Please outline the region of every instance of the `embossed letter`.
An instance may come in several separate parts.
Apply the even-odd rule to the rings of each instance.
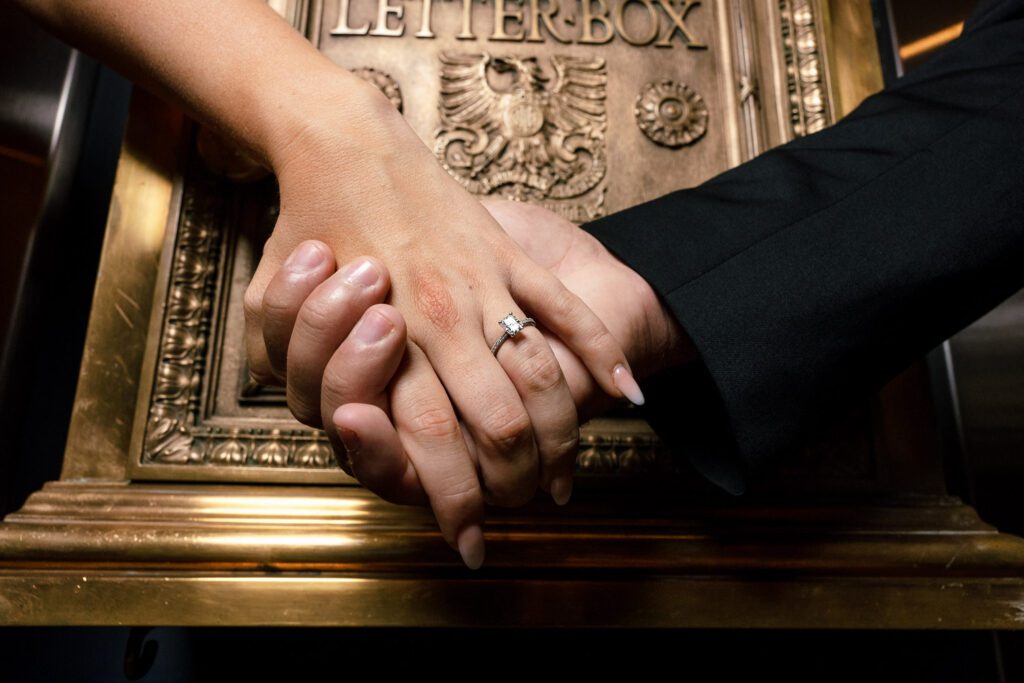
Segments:
[[[460,40],[475,40],[476,36],[473,34],[471,26],[472,14],[472,4],[473,0],[462,0],[463,5],[462,10],[462,19],[461,32],[455,37]]]
[[[436,36],[431,29],[431,22],[432,0],[423,0],[423,7],[421,21],[421,26],[419,30],[415,35],[418,38],[432,38]]]
[[[378,9],[376,27],[370,31],[370,35],[379,36],[386,36],[397,37],[403,35],[404,31],[404,23],[401,22],[404,12],[404,6],[392,6],[388,4],[388,0],[378,0]],[[399,21],[398,27],[393,29],[388,27],[388,22],[389,16],[395,16]]]
[[[610,42],[615,35],[613,25],[608,16],[609,10],[605,0],[581,0],[582,13],[581,17],[582,29],[582,36],[579,42],[586,44],[602,44]],[[603,35],[595,38],[592,32],[593,27],[595,23],[602,24],[605,31]],[[591,8],[592,3],[596,3],[598,7],[597,13],[592,13]]]
[[[494,26],[493,33],[490,37],[491,40],[502,41],[522,41],[524,37],[521,26],[519,26],[519,32],[509,34],[505,33],[505,23],[508,18],[521,24],[523,20],[523,9],[510,10],[506,9],[506,3],[518,3],[522,0],[494,0],[495,4],[494,21]]]
[[[350,5],[350,0],[340,0],[339,5],[339,15],[337,25],[329,32],[333,35],[366,35],[370,29],[370,25],[368,24],[360,28],[351,28],[348,24]]]
[[[628,43],[639,46],[651,43],[657,36],[659,25],[659,18],[654,6],[650,0],[621,0],[615,9],[614,18],[617,30]],[[625,11],[628,6],[634,3],[642,4],[647,11],[649,23],[649,31],[638,38],[632,36],[627,33],[625,23]]]
[[[530,14],[531,18],[530,25],[530,32],[527,38],[527,42],[544,42],[544,38],[541,33],[541,29],[540,24],[543,23],[549,33],[558,41],[564,43],[568,43],[572,40],[563,37],[558,32],[554,24],[554,17],[559,12],[560,6],[559,0],[547,0],[547,5],[546,9],[540,9],[540,0],[530,0]]]
[[[671,21],[671,26],[668,32],[656,43],[656,47],[671,47],[670,41],[677,31],[682,34],[683,41],[689,49],[706,48],[707,46],[695,39],[686,26],[684,22],[689,11],[700,3],[700,0],[682,0],[683,6],[677,14],[672,6],[672,0],[656,0],[669,17]]]

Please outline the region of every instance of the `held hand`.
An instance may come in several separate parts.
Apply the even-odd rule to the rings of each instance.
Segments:
[[[414,477],[413,495],[394,492],[392,482],[402,482],[402,474],[390,469],[372,472],[383,483],[377,493],[394,503],[430,504],[447,543],[459,551],[468,567],[475,568],[481,565],[484,551],[482,531],[484,498],[477,472],[445,390],[419,348],[407,341],[405,320],[393,307],[382,305],[390,287],[389,274],[375,259],[362,257],[336,270],[333,252],[323,242],[305,241],[291,254],[271,280],[261,298],[259,346],[278,367],[286,366],[289,407],[317,405],[317,421],[325,415],[326,431],[343,470],[359,478],[346,457],[349,452],[358,453],[360,440],[372,438],[333,428],[332,418],[339,405],[356,402],[392,412],[403,435],[403,464]],[[386,424],[390,437],[400,438],[389,420]],[[418,461],[424,476],[420,477],[412,462]]]
[[[285,383],[290,409],[301,421],[314,426],[329,424],[341,394],[331,393],[325,372],[333,352],[348,335],[357,315],[332,315],[338,305],[364,307],[370,292],[387,291],[379,263],[386,263],[394,280],[390,300],[405,320],[408,338],[406,359],[390,396],[391,411],[408,456],[417,466],[445,538],[461,549],[464,537],[480,536],[484,497],[498,505],[519,505],[532,497],[538,485],[549,490],[553,480],[568,478],[579,435],[574,403],[552,351],[537,329],[527,328],[493,356],[489,346],[502,332],[496,322],[510,311],[542,320],[579,356],[604,390],[618,397],[631,378],[625,356],[597,317],[550,273],[532,262],[505,234],[480,204],[444,172],[388,102],[377,93],[380,104],[367,131],[390,127],[387,139],[337,140],[338,134],[311,117],[308,128],[274,159],[281,192],[281,214],[246,295],[247,344],[251,369],[260,381]],[[300,282],[306,296],[298,301],[267,294],[271,282]],[[345,262],[360,254],[371,254],[375,268],[356,264],[333,275],[335,259]],[[325,249],[316,248],[283,266],[286,257],[303,241],[318,241]],[[293,330],[301,341],[280,342],[272,331]],[[339,436],[328,429],[336,450],[344,449]],[[378,151],[403,148],[402,155]],[[475,465],[465,441],[472,443]],[[374,111],[365,103],[359,111]]]
[[[485,198],[482,203],[506,232],[533,261],[546,268],[598,315],[624,350],[637,377],[646,377],[666,368],[696,359],[696,352],[689,339],[646,281],[615,257],[595,238],[569,221],[544,208],[522,202]],[[581,422],[603,412],[610,404],[578,358],[557,339],[549,335],[549,341],[559,361],[576,403]]]
[[[421,503],[428,499],[430,476],[416,469],[444,467],[440,461],[415,464],[387,414],[389,406],[383,391],[396,367],[404,329],[397,311],[386,306],[366,307],[382,298],[388,275],[383,273],[371,297],[333,295],[333,316],[346,321],[345,326],[355,330],[340,346],[325,344],[320,356],[331,358],[323,379],[325,405],[330,405],[328,432],[336,430],[339,458],[352,475],[387,500],[400,503]],[[684,361],[691,352],[681,332],[644,280],[612,257],[599,243],[570,223],[545,210],[519,203],[488,201],[487,207],[527,252],[586,295],[612,325],[613,334],[624,343],[634,361],[651,373],[661,366]],[[266,291],[265,300],[280,310],[297,310],[314,290],[326,287],[334,259],[323,259],[328,266],[304,275],[291,275],[287,266]],[[549,335],[577,403],[588,406],[588,414],[598,408],[601,393],[581,361]],[[283,322],[267,316],[264,332],[269,349],[286,347],[307,344],[308,328],[294,323],[298,314],[283,316]],[[560,504],[567,501],[571,491],[571,477],[555,478],[549,490]],[[393,390],[389,408],[400,426],[402,406],[395,403]],[[471,439],[467,439],[470,456],[478,457]],[[575,460],[575,447],[566,466],[570,473]],[[366,309],[364,319],[356,325],[353,318]],[[378,341],[370,341],[370,330],[377,330]],[[394,389],[402,384],[400,369]],[[315,250],[326,251],[325,245],[315,245]],[[341,272],[354,270],[347,265]]]
[[[482,514],[481,495],[453,412],[457,408],[478,451],[483,482],[494,501],[505,504],[521,503],[542,482],[559,473],[537,466],[537,460],[554,463],[575,448],[576,420],[572,400],[549,347],[535,328],[526,330],[516,342],[516,353],[501,352],[496,362],[487,349],[497,335],[495,321],[509,312],[527,313],[546,323],[583,361],[602,389],[617,397],[616,368],[626,368],[625,357],[595,316],[543,269],[532,264],[465,190],[444,173],[429,150],[378,90],[330,61],[265,2],[246,0],[119,1],[23,0],[22,4],[58,33],[69,37],[183,107],[199,121],[239,143],[277,174],[282,212],[245,299],[250,365],[258,379],[287,381],[290,406],[306,423],[319,424],[331,418],[320,399],[320,374],[329,359],[296,350],[298,365],[315,372],[284,377],[286,358],[279,348],[269,354],[261,335],[264,313],[279,313],[262,296],[289,254],[304,240],[321,240],[344,262],[368,254],[387,264],[395,278],[392,302],[406,320],[409,350],[400,376],[418,378],[393,390],[410,456],[420,462],[445,461],[452,465],[435,487],[424,480],[437,514],[446,538],[453,544],[476,525]],[[325,292],[298,323],[336,347],[350,332],[346,322],[321,316],[331,297]],[[376,291],[365,270],[340,275],[332,281],[335,294],[347,287]],[[453,508],[433,491],[460,492]]]
[[[304,240],[320,240],[344,262],[365,254],[386,262],[394,277],[393,302],[406,321],[409,351],[401,376],[419,378],[392,393],[391,401],[411,408],[394,411],[409,421],[398,425],[408,437],[408,452],[416,460],[451,464],[436,487],[425,482],[446,538],[453,544],[480,523],[482,496],[453,411],[458,410],[478,451],[483,482],[495,502],[515,505],[553,474],[536,463],[557,461],[574,446],[577,427],[571,398],[550,349],[536,329],[527,330],[516,343],[518,353],[500,353],[496,362],[489,352],[499,318],[512,311],[545,321],[583,360],[605,390],[619,397],[613,374],[626,360],[598,319],[542,269],[530,263],[471,196],[441,169],[432,154],[379,90],[335,64],[265,3],[246,0],[118,1],[26,0],[22,3],[59,34],[66,35],[178,104],[199,121],[242,145],[278,176],[282,212],[245,299],[250,365],[258,379],[287,381],[290,406],[306,422],[318,425],[331,417],[320,400],[320,378],[328,359],[297,349],[298,365],[313,373],[283,376],[286,360],[280,348],[269,354],[261,333],[265,311],[263,292],[281,270],[286,257]],[[299,323],[336,347],[350,332],[347,322],[321,316],[331,297],[326,292]],[[336,294],[346,287],[377,291],[366,270],[339,275],[332,283]],[[455,504],[433,494],[440,489],[454,496]]]

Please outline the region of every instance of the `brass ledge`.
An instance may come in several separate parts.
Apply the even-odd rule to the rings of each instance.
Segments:
[[[10,624],[323,625],[398,626],[560,626],[862,628],[1024,628],[1024,540],[996,532],[956,499],[941,497],[892,499],[875,504],[682,506],[670,501],[580,497],[567,509],[538,503],[522,511],[498,511],[489,520],[487,566],[479,572],[466,571],[443,541],[427,511],[388,505],[360,488],[271,487],[183,484],[122,485],[61,482],[48,485],[0,527],[0,623]]]

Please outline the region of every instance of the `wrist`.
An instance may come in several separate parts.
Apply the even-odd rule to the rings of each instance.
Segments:
[[[307,74],[305,78],[277,89],[274,96],[266,99],[262,120],[266,122],[262,134],[255,136],[261,146],[258,152],[283,184],[297,173],[302,182],[308,182],[311,169],[334,171],[338,165],[347,166],[372,158],[382,162],[392,152],[408,147],[410,140],[423,146],[391,102],[373,85],[331,63],[318,73]]]
[[[616,257],[608,252],[621,268],[627,271],[633,294],[629,299],[634,311],[634,319],[630,359],[634,372],[639,380],[669,368],[696,360],[697,354],[694,345],[671,311],[645,279]]]
[[[652,326],[656,330],[652,335],[653,342],[649,357],[649,365],[644,376],[650,376],[666,369],[695,361],[698,357],[695,345],[671,311],[648,285],[653,301],[647,313]]]

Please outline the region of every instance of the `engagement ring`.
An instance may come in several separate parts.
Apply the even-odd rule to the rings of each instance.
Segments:
[[[496,356],[498,350],[504,342],[518,334],[524,328],[528,326],[536,326],[535,320],[529,317],[522,319],[517,318],[511,311],[507,316],[497,323],[503,328],[504,332],[494,343],[491,347],[492,354]]]

